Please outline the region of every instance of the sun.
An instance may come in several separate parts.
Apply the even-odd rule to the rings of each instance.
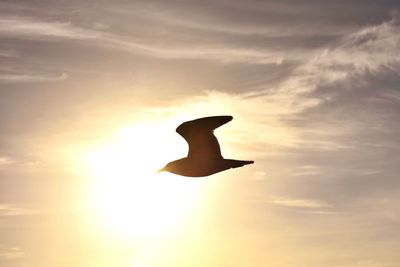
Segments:
[[[88,152],[84,157],[86,166],[91,177],[90,201],[96,216],[106,227],[109,231],[124,238],[139,239],[153,239],[170,233],[181,225],[186,219],[190,218],[190,213],[195,211],[200,202],[199,198],[206,181],[201,179],[192,179],[165,173],[157,173],[157,170],[164,166],[167,162],[181,156],[185,156],[187,148],[179,137],[175,137],[170,125],[166,123],[135,123],[134,125],[118,130],[109,141]],[[161,135],[160,132],[165,133],[171,132],[171,135]]]

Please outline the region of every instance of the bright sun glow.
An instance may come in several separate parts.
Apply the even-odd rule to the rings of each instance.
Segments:
[[[171,129],[167,124],[142,124],[124,128],[116,133],[110,141],[87,154],[85,158],[86,164],[93,179],[92,188],[92,203],[99,219],[103,222],[115,233],[126,238],[143,239],[159,238],[170,233],[172,229],[179,226],[191,211],[195,210],[198,203],[199,194],[206,181],[201,179],[193,179],[181,177],[166,173],[157,173],[158,169],[162,168],[167,162],[185,155],[187,147]],[[159,133],[166,133],[171,132],[170,136]]]

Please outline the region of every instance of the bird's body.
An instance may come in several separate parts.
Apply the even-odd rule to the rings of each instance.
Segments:
[[[232,168],[242,167],[243,165],[255,163],[252,161],[242,161],[238,160],[226,159],[220,158],[222,159],[211,160],[193,159],[186,157],[170,162],[169,169],[167,166],[167,171],[180,175],[184,176],[193,177],[201,177],[206,176]]]
[[[232,120],[232,116],[215,116],[213,117],[207,117],[185,122],[180,125],[176,130],[187,142],[189,145],[189,149],[188,156],[168,163],[161,171],[166,171],[184,176],[195,177],[199,177],[206,176],[232,168],[241,167],[245,165],[254,163],[254,161],[248,161],[228,159],[224,159],[221,153],[219,144],[217,139],[213,133],[214,129]]]

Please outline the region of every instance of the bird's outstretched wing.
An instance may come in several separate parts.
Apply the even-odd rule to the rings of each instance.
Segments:
[[[176,132],[180,134],[187,142],[189,146],[189,150],[188,155],[189,158],[202,158],[206,159],[215,158],[222,158],[219,144],[217,139],[213,133],[214,129],[232,120],[234,118],[231,116],[214,116],[210,117],[206,117],[193,120],[189,121],[183,123],[177,127]]]

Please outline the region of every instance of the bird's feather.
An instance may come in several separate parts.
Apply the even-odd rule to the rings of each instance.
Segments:
[[[222,158],[219,144],[217,139],[213,133],[214,129],[232,120],[233,116],[215,116],[211,117],[207,117],[185,122],[177,127],[176,132],[180,134],[187,142],[189,146],[188,158],[203,158],[205,159]]]

